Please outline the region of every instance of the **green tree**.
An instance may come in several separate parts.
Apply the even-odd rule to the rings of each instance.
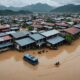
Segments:
[[[28,26],[25,22],[23,25],[22,23],[22,28],[27,28]]]
[[[67,34],[65,37],[66,40],[70,45],[74,39],[74,38],[71,34]]]
[[[12,20],[12,23],[17,24],[17,21],[16,20]]]
[[[55,23],[55,20],[53,20],[49,18],[45,21],[51,23]]]
[[[33,30],[33,27],[32,26],[28,26],[28,30]]]

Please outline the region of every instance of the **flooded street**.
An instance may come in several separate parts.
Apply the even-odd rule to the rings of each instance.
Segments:
[[[40,54],[38,54],[38,51],[40,50],[28,51],[22,52],[14,51],[10,51],[4,52],[1,54],[0,55],[0,80],[80,80],[80,39],[77,40],[72,43],[72,45],[64,45],[59,47],[58,50],[43,49],[46,51],[44,53]],[[29,53],[37,57],[38,57],[39,61],[39,64],[36,66],[32,66],[32,65],[28,63],[23,60],[23,54],[25,53]],[[57,68],[54,64],[59,60],[61,65],[58,67]]]

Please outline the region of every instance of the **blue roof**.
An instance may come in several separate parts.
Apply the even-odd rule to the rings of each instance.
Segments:
[[[37,41],[38,40],[44,39],[44,35],[43,37],[42,35],[38,33],[36,34],[29,35],[31,38]]]
[[[25,39],[15,40],[15,42],[21,46],[26,46],[35,42],[35,41],[30,38],[23,38]]]
[[[47,40],[47,42],[53,45],[57,44],[65,40],[64,39],[64,38],[60,36],[56,36],[56,37],[51,38]]]

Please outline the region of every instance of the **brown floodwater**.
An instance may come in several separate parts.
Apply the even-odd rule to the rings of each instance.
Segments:
[[[52,50],[44,48],[45,52],[41,54],[38,54],[39,51],[42,51],[40,50],[35,50],[31,51],[33,50],[23,52],[13,51],[9,50],[11,51],[4,52],[1,54],[0,55],[0,80],[80,80],[80,41],[79,39],[75,41],[71,44],[73,45],[64,45],[59,47],[58,50]],[[28,63],[23,60],[23,54],[25,53],[29,53],[37,57],[38,57],[39,61],[39,64],[35,66],[32,66],[32,65]],[[58,61],[60,62],[60,66],[56,67],[54,64]]]

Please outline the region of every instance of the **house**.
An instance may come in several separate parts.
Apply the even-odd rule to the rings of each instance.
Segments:
[[[57,30],[51,30],[49,31],[44,32],[39,34],[42,34],[46,39],[46,45],[51,48],[57,48],[57,46],[63,44],[64,40],[64,38],[60,36],[60,32]]]
[[[45,37],[38,33],[29,35],[30,37],[31,38],[35,41],[35,43],[36,47],[40,47],[39,48],[43,46],[45,43],[44,41]]]
[[[76,25],[73,26],[77,28],[80,29],[80,24],[76,24]]]
[[[6,33],[0,33],[0,37],[2,37],[6,35]]]
[[[33,39],[29,38],[22,38],[24,39],[15,40],[15,48],[20,51],[27,49],[30,49],[33,45],[35,42]]]
[[[18,32],[10,34],[13,38],[14,40],[24,38],[28,36],[29,34],[29,32],[27,31],[22,31]]]
[[[54,36],[60,33],[58,32],[60,31],[53,29],[55,30],[44,31],[46,32],[40,33],[40,34],[44,36],[46,39]]]
[[[68,24],[64,22],[59,22],[61,23],[55,23],[56,26],[53,28],[60,29],[64,29],[69,28],[69,25]]]
[[[15,31],[8,31],[10,32],[5,32],[5,34],[9,35],[17,32]]]
[[[9,31],[19,31],[21,29],[18,27],[14,27],[9,29],[11,30]]]
[[[44,30],[52,30],[53,28],[54,27],[48,26],[43,26]]]
[[[7,50],[13,46],[13,43],[11,41],[12,39],[13,38],[8,35],[5,36],[1,37],[0,38],[0,51],[4,51]]]
[[[3,32],[10,31],[10,26],[8,25],[0,25],[0,32]]]
[[[10,31],[19,31],[20,29],[20,28],[18,24],[11,24],[10,27]]]
[[[32,25],[34,23],[31,21],[27,21],[26,24],[28,25]]]
[[[70,27],[72,28],[65,29],[60,32],[64,34],[65,37],[68,33],[69,34],[72,35],[75,39],[79,37],[78,33],[79,34],[80,33],[80,29],[79,29],[75,27]]]
[[[47,43],[47,45],[53,47],[51,48],[56,48],[60,45],[63,44],[63,43],[65,39],[63,37],[59,36],[54,36],[56,37],[53,37],[47,40],[48,45]]]
[[[80,18],[73,18],[73,22],[77,24],[80,23]]]
[[[56,25],[54,23],[44,22],[42,22],[41,25],[46,26],[50,26],[54,27]]]

